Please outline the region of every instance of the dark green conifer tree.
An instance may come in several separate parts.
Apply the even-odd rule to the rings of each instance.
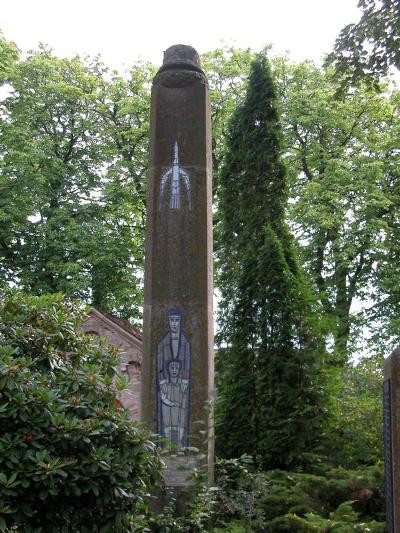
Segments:
[[[221,292],[220,337],[221,348],[217,367],[219,376],[219,404],[217,420],[217,449],[228,458],[251,452],[256,457],[259,465],[269,468],[290,466],[297,462],[303,452],[312,451],[321,430],[325,402],[322,391],[323,361],[323,344],[317,332],[310,295],[296,257],[295,243],[285,221],[285,208],[287,200],[286,171],[281,159],[281,138],[275,91],[268,59],[261,53],[253,63],[245,100],[235,113],[231,122],[224,167],[220,173],[219,194],[219,284]]]

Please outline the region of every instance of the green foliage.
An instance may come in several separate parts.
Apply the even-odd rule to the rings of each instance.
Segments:
[[[145,521],[146,527],[153,527],[152,531],[163,532],[201,533],[210,530],[214,533],[297,533],[347,533],[351,531],[380,533],[384,533],[385,523],[383,488],[383,464],[350,470],[335,468],[324,463],[321,457],[313,456],[307,471],[284,471],[280,470],[262,471],[255,468],[251,457],[245,455],[237,459],[217,460],[216,467],[217,485],[209,489],[200,483],[196,485],[197,496],[184,514],[177,509],[173,497],[161,515],[146,517]]]
[[[58,531],[127,531],[129,522],[127,514],[138,513],[148,484],[159,476],[160,464],[148,433],[139,425],[131,421],[127,411],[119,408],[116,399],[117,390],[126,387],[126,383],[116,378],[116,353],[83,334],[76,333],[82,314],[76,306],[58,296],[33,297],[17,292],[5,296],[0,303],[0,529],[16,525],[19,531],[53,531],[56,523]]]
[[[221,327],[220,344],[225,345],[218,357],[219,389],[220,396],[218,425],[221,437],[217,442],[218,449],[226,456],[233,457],[246,453],[252,454],[260,464],[271,467],[295,462],[299,454],[313,446],[321,430],[323,418],[322,384],[323,374],[322,358],[323,350],[312,316],[312,306],[304,278],[298,266],[294,242],[284,219],[287,196],[285,168],[281,161],[281,138],[275,91],[268,62],[263,54],[253,64],[245,101],[233,114],[224,165],[220,175],[219,202],[220,215],[218,260],[220,268],[219,286],[222,298],[220,321]]]
[[[134,527],[134,531],[160,533],[198,533],[209,531],[209,524],[214,512],[215,505],[217,500],[216,496],[217,488],[208,486],[207,479],[207,471],[201,468],[194,470],[191,476],[191,484],[185,489],[180,488],[177,492],[174,488],[169,487],[165,487],[155,495],[150,498],[159,498],[158,507],[162,501],[162,509],[155,513],[147,509],[142,518],[141,524],[135,517]]]
[[[0,29],[0,86],[4,83],[8,81],[10,73],[15,63],[18,59],[19,55],[19,51],[15,44],[11,42],[4,38],[3,34]]]
[[[222,533],[228,531],[231,533],[254,533],[254,530],[250,528],[247,524],[245,524],[242,522],[229,522],[228,526],[227,528],[223,527],[222,528],[218,527],[212,529],[212,533]]]
[[[383,423],[382,400],[383,366],[383,357],[376,356],[369,358],[363,358],[356,366],[344,368],[338,383],[336,401],[336,409],[332,409],[331,424],[325,435],[323,447],[331,462],[349,468],[355,468],[361,465],[372,465],[383,459]]]
[[[362,348],[387,354],[388,341],[392,346],[400,339],[399,302],[399,245],[398,208],[400,204],[398,183],[400,128],[398,91],[378,91],[362,85],[342,93],[343,98],[336,97],[340,84],[332,68],[318,68],[310,62],[291,64],[286,58],[275,58],[272,63],[279,98],[284,158],[288,171],[288,219],[302,251],[301,259],[306,267],[306,273],[324,309],[322,325],[335,362],[341,365]],[[229,121],[236,106],[243,103],[245,92],[244,74],[248,72],[252,56],[248,51],[225,49],[208,54],[204,61],[210,78],[214,137],[214,167],[217,209],[214,215],[217,227],[220,217],[218,188],[228,140]],[[215,235],[215,248],[218,256],[221,235],[218,230]],[[362,343],[362,335],[368,337],[368,342]]]
[[[211,105],[212,133],[213,177],[214,188],[218,188],[219,176],[224,158],[225,148],[225,142],[229,121],[237,106],[242,103],[245,96],[246,82],[249,74],[251,62],[255,59],[255,54],[250,50],[244,50],[231,47],[217,49],[202,55],[201,61],[208,80]]]
[[[387,343],[391,335],[399,336],[395,318],[399,314],[397,256],[399,191],[398,178],[400,130],[398,93],[380,94],[364,86],[347,92],[342,100],[335,97],[339,86],[332,69],[321,69],[309,62],[293,65],[281,59],[274,61],[274,71],[277,81],[281,104],[286,160],[288,170],[290,203],[289,216],[299,241],[304,262],[324,311],[325,328],[333,340],[333,360],[338,364],[344,364],[356,350],[360,350],[360,335],[369,337],[368,348],[378,346],[387,352]]]
[[[1,274],[3,278],[37,294],[60,291],[70,296],[81,298],[101,308],[126,317],[138,317],[141,300],[141,279],[143,270],[144,212],[145,204],[144,173],[147,163],[149,108],[149,83],[152,71],[148,65],[134,65],[126,79],[108,71],[99,60],[59,59],[48,49],[42,48],[13,65],[8,75],[10,92],[0,104],[0,112],[3,119],[0,125],[0,242]]]
[[[232,531],[234,527],[244,531],[259,533],[292,532],[329,532],[366,531],[384,532],[383,466],[379,465],[350,471],[340,468],[333,468],[326,465],[317,457],[313,457],[313,466],[308,468],[310,473],[302,472],[274,470],[265,472],[255,471],[251,467],[248,458],[219,462],[217,470],[219,491],[214,516],[216,531]],[[243,491],[253,502],[253,512],[249,514],[247,506],[236,504],[244,499]]]
[[[152,523],[153,530],[165,533],[177,531],[183,533],[200,533],[208,531],[208,524],[213,523],[211,531],[215,533],[273,533],[277,532],[296,533],[326,532],[346,533],[350,531],[383,533],[385,526],[383,487],[383,464],[350,470],[329,466],[318,456],[309,457],[309,464],[306,471],[284,471],[280,470],[262,471],[255,468],[251,457],[245,455],[238,459],[218,460],[216,465],[217,485],[208,490],[205,485],[197,484],[197,497],[185,516],[175,508],[173,499],[162,514],[149,520],[147,524]],[[203,521],[195,521],[199,514],[203,517]]]
[[[217,504],[215,507],[215,512],[218,517],[218,522],[229,521],[230,526],[232,522],[232,518],[239,518],[248,524],[262,522],[264,518],[263,511],[259,508],[258,503],[259,499],[270,489],[270,484],[263,473],[255,469],[252,458],[246,454],[238,458],[221,460],[217,460],[216,464],[217,484]]]
[[[209,530],[208,525],[211,519],[215,501],[215,494],[204,485],[202,489],[195,495],[191,495],[184,510],[182,508],[182,501],[185,501],[185,496],[181,494],[179,495],[180,504],[177,498],[170,495],[169,500],[160,513],[150,515],[146,517],[146,524],[150,527],[152,532],[161,533],[201,533]]]
[[[400,53],[399,49],[400,29],[400,12],[397,0],[358,0],[358,7],[362,9],[362,16],[357,24],[350,24],[343,28],[335,43],[333,51],[327,59],[335,64],[337,74],[347,83],[357,83],[361,80],[376,82],[380,76],[387,74],[391,65],[400,69]]]
[[[392,346],[400,337],[398,271],[399,258],[398,193],[399,95],[398,91],[377,91],[363,85],[342,93],[343,98],[336,97],[340,84],[332,68],[321,69],[309,62],[294,65],[282,57],[273,60],[273,71],[278,90],[286,165],[288,169],[289,220],[301,249],[308,276],[324,309],[323,329],[334,354],[333,359],[338,364],[342,364],[361,348],[361,333],[369,337],[362,347],[387,353],[388,341]],[[248,72],[252,56],[248,51],[225,49],[208,54],[204,61],[210,78],[214,137],[214,169],[218,208],[221,166],[225,159],[229,121],[236,106],[243,103],[245,92],[244,74]],[[220,234],[215,234],[215,247],[218,254]],[[214,218],[217,223],[221,215],[217,208]]]

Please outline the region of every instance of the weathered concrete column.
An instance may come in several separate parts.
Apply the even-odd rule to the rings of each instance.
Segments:
[[[212,178],[210,105],[206,78],[200,67],[199,55],[191,46],[174,45],[164,53],[164,61],[153,82],[151,112],[150,149],[150,165],[147,206],[148,214],[145,275],[144,350],[142,373],[142,418],[152,430],[165,437],[164,447],[171,446],[173,451],[191,447],[199,448],[211,465],[213,448],[208,408],[213,390],[212,246]],[[175,462],[171,460],[166,478],[167,485],[176,486],[185,485],[186,473],[177,471]],[[176,461],[191,465],[199,462],[193,457]]]
[[[385,361],[384,372],[383,397],[384,417],[384,438],[385,460],[385,484],[386,506],[387,528],[387,533],[400,533],[400,347],[397,347]]]

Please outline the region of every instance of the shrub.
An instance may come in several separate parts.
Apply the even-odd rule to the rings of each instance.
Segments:
[[[13,291],[0,300],[0,529],[17,526],[19,531],[34,532],[58,531],[67,532],[125,531],[130,529],[128,515],[138,515],[147,485],[159,476],[160,465],[153,442],[145,429],[130,419],[128,414],[117,401],[117,389],[126,387],[126,382],[115,374],[116,352],[76,330],[83,315],[76,304],[66,301],[59,295],[36,297]]]
[[[233,527],[256,533],[270,533],[285,532],[290,533],[331,532],[344,533],[348,531],[383,533],[385,524],[383,486],[383,469],[382,464],[350,470],[331,467],[315,457],[313,466],[309,465],[307,472],[275,470],[267,471],[260,471],[253,468],[247,456],[239,459],[221,461],[217,464],[218,484],[220,490],[217,494],[214,516],[216,531],[233,531]]]

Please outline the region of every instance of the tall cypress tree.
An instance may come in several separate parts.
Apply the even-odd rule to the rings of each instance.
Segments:
[[[219,376],[219,413],[217,419],[217,447],[222,454],[229,457],[238,456],[246,452],[254,455],[260,465],[270,468],[287,466],[296,462],[302,452],[311,451],[320,433],[324,409],[321,383],[322,375],[323,346],[317,333],[312,313],[312,305],[305,281],[297,262],[295,245],[285,220],[285,209],[287,201],[286,171],[281,159],[281,138],[275,91],[268,59],[261,53],[252,65],[245,102],[236,110],[231,122],[224,167],[221,172],[219,186],[219,281],[221,293],[220,335],[221,347],[218,364]]]

